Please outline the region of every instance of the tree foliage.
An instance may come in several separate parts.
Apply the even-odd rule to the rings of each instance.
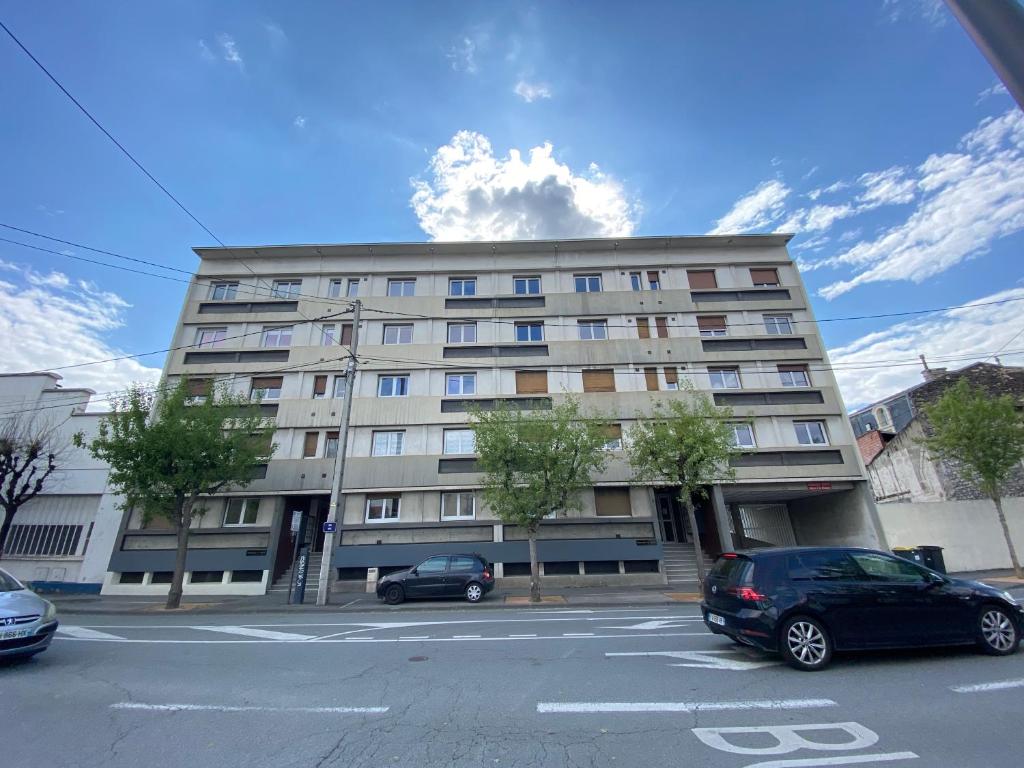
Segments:
[[[3,520],[0,526],[0,557],[4,552],[9,532],[19,509],[38,495],[58,471],[67,446],[58,429],[35,418],[27,418],[17,415],[0,422],[0,507],[3,513]]]

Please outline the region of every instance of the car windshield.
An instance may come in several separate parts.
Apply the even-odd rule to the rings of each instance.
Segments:
[[[19,583],[14,577],[2,570],[0,570],[0,592],[7,592],[21,590],[25,587]]]

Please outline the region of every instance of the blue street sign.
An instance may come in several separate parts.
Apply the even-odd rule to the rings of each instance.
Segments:
[[[324,533],[331,533],[336,532],[337,528],[337,522],[324,522],[322,526]]]

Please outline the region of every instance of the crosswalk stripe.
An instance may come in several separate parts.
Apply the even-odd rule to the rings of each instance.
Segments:
[[[99,640],[123,640],[123,637],[88,628],[71,625],[61,625],[56,632],[80,639]]]
[[[316,636],[294,633],[289,633],[238,626],[194,626],[193,629],[245,636],[272,640],[299,641],[310,640]]]

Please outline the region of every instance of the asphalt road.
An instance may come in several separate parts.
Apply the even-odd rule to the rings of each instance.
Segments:
[[[970,767],[1023,765],[1024,655],[991,659],[966,649],[839,656],[830,671],[803,674],[706,632],[694,606],[599,610],[484,610],[456,605],[450,611],[384,610],[358,614],[177,616],[68,616],[50,650],[25,664],[0,666],[0,760],[3,766],[206,767],[373,766],[805,766],[854,764]]]

